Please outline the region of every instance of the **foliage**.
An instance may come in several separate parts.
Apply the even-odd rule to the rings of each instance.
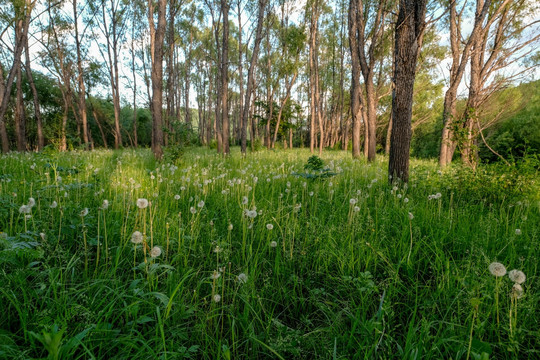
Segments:
[[[156,162],[149,149],[38,154],[10,154],[0,157],[0,304],[0,358],[121,358],[264,359],[373,358],[398,359],[420,357],[424,359],[466,358],[472,324],[471,358],[479,358],[484,351],[496,359],[535,358],[540,344],[536,331],[540,296],[534,281],[539,275],[538,223],[540,219],[538,175],[499,165],[483,165],[477,173],[454,165],[440,172],[433,162],[412,160],[409,188],[388,189],[385,160],[368,164],[351,158],[349,153],[334,151],[313,158],[308,150],[255,152],[244,158],[236,147],[226,159],[207,149],[187,147],[180,163]],[[512,283],[507,276],[496,281],[487,268],[494,260],[525,272],[524,296],[518,300],[517,321],[509,325]],[[294,173],[329,169],[340,174],[326,181],[308,181]],[[161,246],[161,255],[150,258],[141,245],[131,242],[133,232],[139,231],[146,247]],[[150,200],[147,208],[136,207],[138,198]],[[33,204],[28,217],[19,210],[25,204]],[[499,291],[498,309],[494,298],[494,289]],[[500,325],[496,319],[496,310],[500,309]]]

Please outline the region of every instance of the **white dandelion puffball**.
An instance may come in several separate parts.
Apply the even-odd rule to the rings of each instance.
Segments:
[[[19,212],[22,214],[29,214],[31,211],[31,207],[27,205],[23,205],[19,208]]]
[[[359,212],[360,210],[361,209],[357,206],[356,205],[353,209],[354,212]]]
[[[513,269],[515,270],[508,271],[508,275],[510,279],[510,280],[517,284],[521,284],[525,282],[526,278],[526,276],[522,271]]]
[[[355,198],[351,198],[349,201],[349,202],[351,205],[355,205],[356,204],[358,200]]]
[[[138,199],[136,203],[138,208],[140,209],[144,209],[144,208],[148,207],[149,203],[147,199],[141,198],[139,199]]]
[[[314,193],[313,191],[309,192],[308,196],[309,195],[311,198],[314,194]]]
[[[84,208],[80,213],[79,215],[82,217],[86,217],[84,216],[88,215],[89,210],[87,209],[89,208]]]
[[[103,200],[103,202],[101,208],[102,210],[106,210],[109,206],[109,201],[107,200]]]
[[[155,246],[151,249],[150,254],[150,255],[152,258],[156,258],[160,256],[162,252],[161,248],[157,246]]]
[[[516,297],[515,298],[519,299],[520,298],[523,296],[524,291],[521,285],[516,283],[516,284],[513,285],[512,290],[512,295]]]
[[[198,211],[193,207],[190,207],[190,211],[193,215],[194,214]]]
[[[201,200],[197,205],[199,208],[203,208],[205,204],[205,202]]]
[[[48,206],[52,209],[53,209],[57,207],[58,205],[59,204],[55,201],[54,201]]]
[[[409,201],[409,199],[408,198],[404,198],[403,202],[404,200],[404,203],[408,203]]]
[[[232,231],[233,229],[233,224],[229,223],[228,228],[229,231]]]
[[[247,282],[248,278],[248,276],[244,273],[240,273],[242,274],[239,274],[237,278],[239,282],[243,284]]]
[[[217,280],[221,275],[217,270],[214,270],[211,276],[209,277],[213,280]]]
[[[179,196],[178,194],[174,196],[175,201],[176,200],[179,200],[180,198],[180,194]]]
[[[34,198],[30,197],[28,202],[28,206],[30,207],[34,207],[36,203]]]
[[[143,234],[141,232],[137,231],[136,231],[132,234],[131,241],[131,242],[135,244],[139,244],[143,242]]]
[[[274,225],[270,223],[266,225],[266,227],[268,230],[272,230],[274,226],[272,226]]]
[[[515,229],[515,234],[519,236],[520,234],[521,236],[521,232],[522,233],[520,229]]]
[[[277,246],[277,242],[275,241],[271,241],[270,243],[270,247],[275,248]]]
[[[412,220],[414,219],[414,215],[410,212],[408,214],[409,219]]]
[[[504,265],[500,263],[496,262],[494,262],[490,264],[488,268],[491,274],[497,277],[501,277],[505,275],[507,271]]]
[[[220,302],[221,298],[222,297],[218,294],[215,294],[213,297],[213,301],[217,303]]]
[[[245,205],[248,203],[248,198],[247,196],[243,196],[242,200],[242,204]]]

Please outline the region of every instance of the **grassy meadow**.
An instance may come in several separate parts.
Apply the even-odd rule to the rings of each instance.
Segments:
[[[540,203],[539,184],[534,175],[484,166],[475,174],[456,165],[440,171],[434,162],[412,160],[409,186],[391,188],[387,181],[387,161],[381,156],[374,164],[352,160],[349,153],[328,151],[323,154],[325,173],[303,169],[311,154],[306,150],[259,151],[243,158],[236,147],[226,160],[208,149],[190,149],[175,163],[156,163],[149,150],[135,150],[29,154],[11,154],[0,157],[0,359],[12,359],[506,359],[540,359]],[[493,261],[524,272],[526,280],[503,274]]]

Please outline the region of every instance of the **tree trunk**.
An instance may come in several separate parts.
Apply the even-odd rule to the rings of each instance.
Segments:
[[[221,0],[221,8],[223,19],[222,55],[221,70],[221,86],[222,94],[221,92],[222,100],[222,151],[223,155],[227,155],[230,153],[229,142],[230,131],[229,120],[228,87],[228,72],[229,60],[228,56],[229,28],[228,15],[230,6],[228,0]]]
[[[357,49],[358,49],[357,35],[358,33],[358,27],[356,14],[358,5],[356,0],[350,0],[349,7],[349,41],[351,53],[352,72],[351,87],[351,104],[352,126],[352,157],[356,159],[361,157],[360,133],[361,131],[361,112],[360,101],[361,95],[360,72],[360,61]]]
[[[40,151],[44,148],[45,144],[43,129],[43,123],[41,114],[38,94],[33,77],[31,69],[31,64],[29,52],[28,37],[27,35],[25,39],[25,44],[26,66],[25,64],[26,73],[29,85],[32,92],[34,109],[34,113],[36,118],[37,134],[37,150]],[[1,78],[1,71],[0,76]]]
[[[413,92],[417,60],[420,52],[425,26],[425,17],[427,0],[399,0],[399,11],[395,29],[395,40],[394,59],[395,63],[394,76],[394,82],[395,86],[392,98],[392,111],[393,125],[391,137],[389,164],[389,179],[391,183],[398,181],[407,183],[409,179],[409,162]]]
[[[153,53],[151,79],[152,85],[152,113],[154,129],[154,146],[153,151],[156,159],[161,159],[163,156],[163,131],[162,127],[163,89],[163,58],[164,54],[163,47],[166,22],[166,12],[167,0],[159,0],[158,5],[158,23],[153,36]],[[149,18],[153,18],[153,12],[154,11],[149,11]]]
[[[78,77],[78,102],[81,122],[82,128],[82,140],[84,148],[88,149],[89,138],[88,135],[87,112],[86,107],[86,93],[84,80],[83,75],[83,71],[81,51],[81,46],[79,37],[78,24],[77,0],[73,0],[73,12],[74,22],[75,38],[77,59]]]

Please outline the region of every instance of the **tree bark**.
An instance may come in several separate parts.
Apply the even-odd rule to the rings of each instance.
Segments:
[[[221,0],[221,8],[223,20],[222,50],[221,67],[221,103],[222,111],[221,110],[222,118],[222,151],[223,155],[227,155],[230,153],[229,140],[230,133],[229,118],[228,89],[228,72],[229,60],[228,56],[229,26],[228,18],[229,8],[229,0]]]
[[[409,162],[413,92],[417,60],[420,52],[425,26],[425,17],[427,0],[399,0],[399,11],[395,29],[395,40],[394,59],[395,63],[394,76],[394,89],[392,99],[392,113],[393,125],[391,137],[389,164],[389,183],[400,181],[406,183],[409,179]]]
[[[83,71],[81,51],[81,47],[78,28],[78,17],[77,0],[73,0],[73,10],[74,24],[75,38],[77,59],[78,77],[78,87],[79,85],[78,94],[78,105],[80,114],[79,115],[81,120],[82,128],[82,140],[84,148],[88,149],[89,142],[88,129],[87,119],[86,100],[86,92],[84,80],[83,75]]]
[[[164,53],[163,48],[166,23],[166,12],[167,0],[159,0],[158,5],[158,23],[152,39],[152,46],[153,50],[151,78],[152,86],[152,111],[154,134],[154,145],[153,152],[156,159],[161,159],[163,156],[163,131],[162,126],[163,122],[162,118],[163,98],[163,59]],[[149,19],[153,17],[153,11],[149,11]],[[153,1],[149,0],[149,4]],[[153,10],[151,6],[148,7]]]

